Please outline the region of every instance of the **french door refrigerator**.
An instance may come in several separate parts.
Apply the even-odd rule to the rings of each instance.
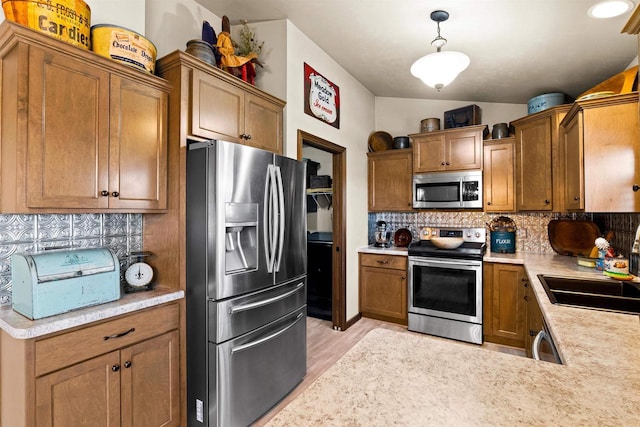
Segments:
[[[246,426],[261,416],[296,386],[306,374],[306,260],[305,165],[301,162],[265,151],[224,141],[189,142],[187,151],[186,212],[186,302],[187,356],[187,413],[189,426]]]

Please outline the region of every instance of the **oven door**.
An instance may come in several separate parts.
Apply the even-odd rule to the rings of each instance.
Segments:
[[[415,257],[409,257],[409,312],[424,315],[478,324],[482,324],[482,261],[476,260],[461,260]]]

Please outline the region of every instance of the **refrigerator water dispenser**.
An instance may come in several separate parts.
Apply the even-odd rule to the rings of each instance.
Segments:
[[[251,271],[257,269],[258,255],[258,248],[256,235],[258,231],[258,203],[225,203],[225,273],[228,274]]]

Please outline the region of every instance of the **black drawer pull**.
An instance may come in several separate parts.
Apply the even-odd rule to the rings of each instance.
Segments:
[[[130,333],[135,331],[135,328],[131,328],[131,329],[121,333],[108,336],[104,336],[104,339],[105,341],[109,339],[118,338],[122,337]]]
[[[112,368],[111,368],[113,372],[116,372],[120,370],[120,365],[116,364],[117,365],[113,365]]]
[[[126,368],[130,368],[132,366],[132,362],[131,361],[127,361],[124,363],[124,367]]]

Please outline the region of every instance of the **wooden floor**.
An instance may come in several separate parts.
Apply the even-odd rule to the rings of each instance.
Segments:
[[[307,317],[307,373],[302,382],[287,396],[261,418],[255,422],[253,426],[263,426],[289,403],[305,390],[320,376],[335,363],[352,347],[371,330],[378,328],[383,328],[411,334],[405,326],[367,318],[362,318],[345,331],[337,331],[332,328],[332,322],[309,317]],[[521,356],[526,356],[523,350],[492,344],[486,343],[482,346],[493,350]]]

